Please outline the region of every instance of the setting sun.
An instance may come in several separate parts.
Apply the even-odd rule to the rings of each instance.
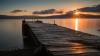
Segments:
[[[77,12],[76,10],[75,15],[79,15],[80,12]]]

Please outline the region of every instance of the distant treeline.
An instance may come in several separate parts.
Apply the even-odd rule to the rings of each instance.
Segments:
[[[59,18],[59,19],[66,18],[72,18],[74,16],[71,14],[61,14],[63,15],[59,15],[49,16],[12,16],[0,15],[0,19],[53,19],[56,18],[54,19]],[[100,19],[100,15],[96,15],[84,14],[83,14],[78,15],[82,18],[96,18]]]

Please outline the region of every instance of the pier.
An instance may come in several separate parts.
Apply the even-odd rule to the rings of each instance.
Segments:
[[[100,41],[100,37],[86,33],[81,32],[77,31],[67,28],[60,26],[59,26],[55,24],[42,23],[41,21],[39,22],[26,21],[26,23],[35,35],[40,42],[45,45],[48,50],[51,51],[53,55],[58,56],[82,56],[80,55],[87,56],[91,56],[89,55],[96,56],[100,56],[100,43],[99,45]]]
[[[22,21],[22,27],[23,41],[22,39],[24,47],[25,48],[21,49],[7,50],[6,50],[1,51],[0,49],[0,56],[53,56],[53,54],[47,49],[45,45],[40,42],[36,37],[34,33],[33,31],[32,33],[32,30],[25,21]]]
[[[0,56],[91,56],[89,55],[94,56],[100,56],[100,37],[98,36],[92,35],[90,34],[77,31],[67,28],[54,24],[44,23],[41,21],[25,21],[25,19],[22,23],[22,28],[24,48],[22,49],[11,50],[5,51],[0,51]]]

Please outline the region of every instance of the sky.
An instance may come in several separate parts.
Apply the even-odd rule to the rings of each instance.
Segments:
[[[92,6],[100,4],[100,0],[0,0],[0,15],[31,15],[33,11],[37,11],[50,9],[54,9],[61,10],[65,12],[77,9],[79,8]],[[13,11],[16,10],[25,10],[20,13],[10,13]]]

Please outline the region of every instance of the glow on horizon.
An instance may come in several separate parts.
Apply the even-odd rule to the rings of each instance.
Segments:
[[[80,12],[80,14],[85,14],[96,15],[100,15],[100,13],[92,12]]]
[[[10,11],[18,9],[25,10],[29,13],[23,13],[21,14],[20,12],[19,16],[20,14],[23,15],[28,15],[32,14],[33,11],[35,11],[48,9],[52,8],[51,9],[55,8],[53,9],[60,9],[64,11],[65,13],[69,11],[75,10],[79,8],[88,7],[95,5],[100,4],[100,1],[98,0],[92,0],[87,2],[86,0],[85,1],[83,0],[10,0],[12,1],[8,0],[0,0],[0,7],[1,7],[0,11],[0,15],[11,15],[9,14],[14,15],[10,13]],[[31,14],[30,12],[31,10]]]
[[[75,12],[76,15],[79,15],[80,12]]]

